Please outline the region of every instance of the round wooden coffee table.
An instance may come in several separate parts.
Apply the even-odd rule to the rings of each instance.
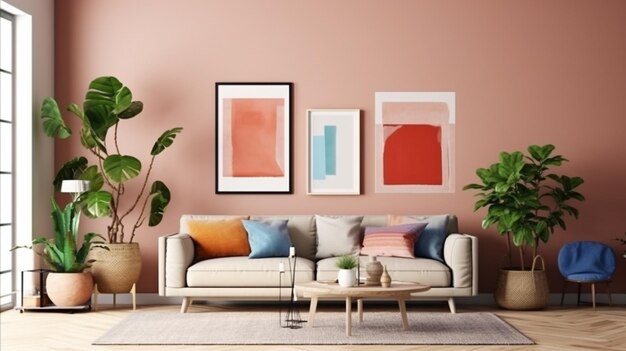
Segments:
[[[318,298],[333,297],[338,297],[345,298],[346,304],[346,335],[350,337],[352,323],[351,319],[352,305],[353,300],[357,299],[357,309],[360,323],[363,321],[363,299],[368,298],[393,299],[398,301],[399,308],[402,319],[402,326],[405,331],[408,327],[408,322],[405,301],[411,297],[411,293],[427,291],[431,286],[421,284],[400,282],[393,282],[390,287],[386,288],[379,286],[367,286],[361,285],[347,288],[341,287],[336,283],[323,283],[314,281],[295,285],[295,289],[303,294],[303,296],[311,299],[308,321],[309,326],[313,326],[317,307]]]

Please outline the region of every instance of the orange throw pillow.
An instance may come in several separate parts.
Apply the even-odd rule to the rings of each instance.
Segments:
[[[211,258],[233,256],[247,256],[251,253],[246,230],[242,223],[242,217],[233,219],[212,221],[200,220],[190,220],[187,224],[189,233],[193,240],[195,245],[195,260],[197,261]]]

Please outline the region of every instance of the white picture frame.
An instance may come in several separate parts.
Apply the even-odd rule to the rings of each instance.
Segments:
[[[306,111],[307,131],[307,195],[361,195],[360,182],[360,150],[361,146],[360,139],[360,109],[309,109]]]

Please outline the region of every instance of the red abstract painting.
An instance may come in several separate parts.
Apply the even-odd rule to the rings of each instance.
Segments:
[[[391,185],[405,185],[416,184],[439,185],[443,184],[442,167],[441,127],[430,125],[385,125],[384,129],[386,137],[383,153],[383,174],[384,184]]]

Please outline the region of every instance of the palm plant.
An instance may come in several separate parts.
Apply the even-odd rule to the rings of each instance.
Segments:
[[[575,190],[585,181],[581,178],[555,174],[551,172],[551,168],[559,166],[568,159],[560,155],[551,156],[555,146],[549,144],[544,146],[532,145],[528,148],[528,156],[519,151],[500,153],[500,161],[487,168],[479,168],[476,172],[482,183],[466,185],[462,190],[473,189],[481,191],[477,195],[479,199],[474,206],[475,211],[483,207],[487,207],[487,213],[482,222],[482,227],[486,229],[494,224],[499,234],[507,236],[507,243],[509,267],[513,266],[511,243],[519,249],[521,269],[525,269],[524,261],[526,248],[532,247],[532,258],[536,257],[539,242],[547,243],[556,226],[566,230],[566,224],[563,218],[566,213],[578,219],[579,211],[571,205],[570,200],[585,201],[584,195]]]
[[[104,241],[104,237],[95,233],[89,233],[84,236],[82,244],[78,247],[79,238],[78,233],[80,214],[75,202],[71,202],[62,210],[57,203],[53,197],[51,200],[52,210],[51,215],[54,227],[54,239],[43,237],[38,237],[32,240],[32,246],[16,246],[12,250],[22,248],[33,249],[33,246],[40,244],[45,246],[42,252],[35,251],[37,254],[43,257],[53,270],[60,273],[79,273],[90,267],[91,261],[87,261],[87,254],[93,249],[98,248],[109,250]]]
[[[82,195],[78,204],[89,218],[111,217],[111,222],[107,229],[108,243],[125,243],[125,220],[138,209],[128,242],[133,242],[136,230],[148,219],[148,226],[156,226],[161,222],[166,208],[170,201],[170,190],[161,180],[154,181],[146,192],[149,179],[156,156],[170,146],[182,128],[175,128],[167,130],[156,140],[150,152],[151,158],[140,189],[135,197],[129,196],[125,187],[127,182],[139,176],[142,170],[142,164],[139,159],[121,152],[118,142],[118,134],[119,122],[133,118],[143,111],[142,101],[133,101],[131,90],[114,77],[98,77],[90,83],[82,108],[72,102],[68,108],[81,122],[80,139],[82,146],[95,157],[95,164],[90,165],[88,159],[81,156],[66,162],[58,172],[53,182],[57,191],[64,179],[79,179],[91,181],[91,189]],[[53,98],[49,97],[44,100],[41,111],[41,116],[45,133],[49,136],[64,139],[70,137],[72,132],[61,115],[58,104]],[[147,203],[150,199],[150,211],[146,214]]]

